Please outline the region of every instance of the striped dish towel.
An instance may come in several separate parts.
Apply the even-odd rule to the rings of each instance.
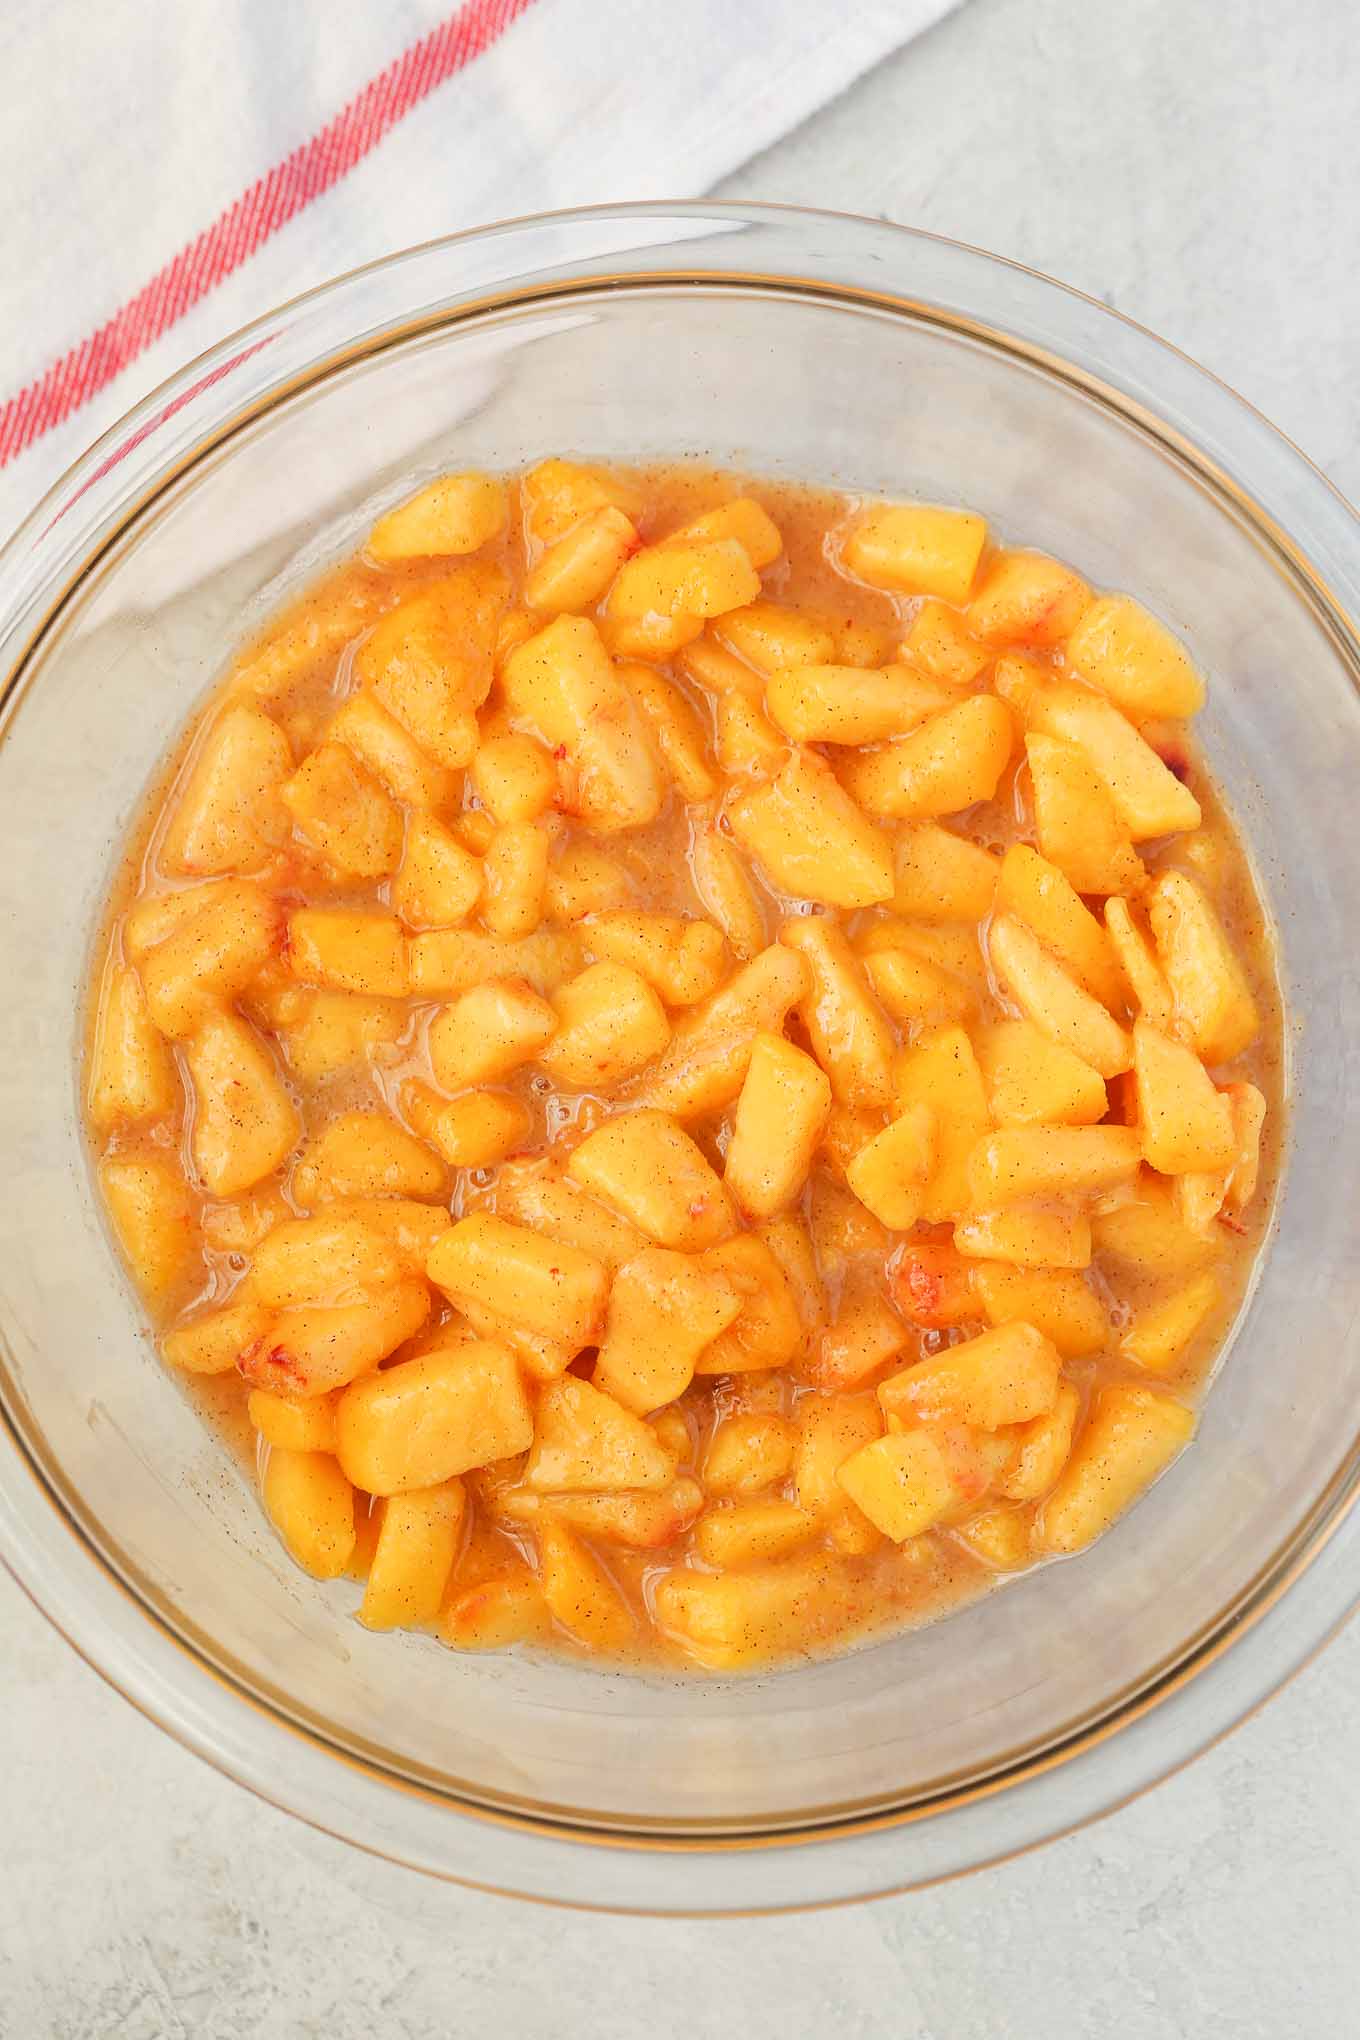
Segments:
[[[0,323],[0,539],[86,445],[169,373],[235,328],[302,290],[405,245],[523,212],[608,201],[694,197],[794,126],[882,57],[947,12],[955,0],[743,0],[461,0],[385,0],[381,6],[318,0],[179,0],[174,8],[81,0],[11,0],[0,21],[7,118],[0,126],[0,177],[9,196],[5,318]]]

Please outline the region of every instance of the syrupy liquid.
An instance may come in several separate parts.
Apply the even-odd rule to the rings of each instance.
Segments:
[[[354,649],[381,614],[449,571],[447,560],[381,569],[363,556],[329,573],[236,661],[147,804],[114,886],[90,1007],[95,1026],[107,971],[128,962],[122,930],[130,906],[195,881],[165,873],[158,853],[198,740],[228,694],[258,701],[285,731],[297,762],[322,739],[331,716],[355,686]],[[1204,1386],[1252,1269],[1266,1226],[1280,1125],[1281,1020],[1266,923],[1243,848],[1186,731],[1169,727],[1156,732],[1162,753],[1200,798],[1205,820],[1193,837],[1142,847],[1150,874],[1164,864],[1191,872],[1211,899],[1245,967],[1263,1020],[1256,1042],[1218,1079],[1250,1080],[1268,1102],[1261,1186],[1241,1222],[1219,1228],[1204,1262],[1220,1275],[1220,1300],[1167,1385],[1191,1402]],[[917,605],[847,579],[828,541],[852,507],[842,495],[675,466],[635,471],[635,524],[645,544],[738,493],[756,498],[777,522],[784,555],[763,573],[762,597],[819,615],[846,634],[845,664],[890,663]],[[812,1653],[945,1612],[996,1580],[955,1525],[857,1552],[819,1539],[844,1589],[832,1613],[813,1614],[798,1647]],[[182,1169],[194,1250],[188,1275],[152,1311],[157,1332],[230,1300],[251,1265],[252,1212],[299,1213],[288,1166],[225,1209],[201,1190],[190,1150],[193,1086],[184,1078],[182,1108],[150,1126],[116,1127],[96,1142],[100,1155],[173,1153]],[[271,1004],[289,971],[285,955],[240,997],[239,1008],[276,1046],[309,1140],[342,1112],[381,1109],[401,1120],[408,1082],[434,1083],[426,1039],[438,1000],[403,1000],[400,1031],[348,1067],[311,1082],[291,1064],[288,1030],[270,1027]],[[817,1248],[824,1323],[834,1324],[844,1296],[871,1288],[898,1308],[911,1293],[902,1269],[916,1245],[949,1242],[948,1225],[890,1237],[847,1191],[832,1134],[799,1204]],[[684,1426],[670,1425],[678,1477],[700,1481],[715,1429],[735,1414],[775,1415],[797,1427],[802,1406],[829,1386],[818,1362],[819,1328],[810,1325],[805,1350],[788,1366],[696,1380],[674,1406]],[[695,827],[708,817],[673,793],[654,823],[602,841],[562,814],[554,855],[583,839],[603,848],[619,868],[631,910],[704,917],[692,856]],[[636,1616],[631,1656],[685,1666],[691,1655],[651,1619],[657,1582],[679,1565],[696,1564],[692,1529],[658,1549],[593,1539],[589,1546]],[[519,1469],[504,1464],[468,1473],[468,1527],[450,1593],[512,1561],[535,1567],[534,1528],[502,1505]],[[497,1082],[527,1106],[530,1129],[516,1156],[569,1148],[629,1101],[636,1084],[603,1095],[557,1089],[532,1061]],[[1144,1378],[1118,1350],[1121,1330],[1160,1289],[1150,1276],[1097,1248],[1087,1279],[1108,1313],[1107,1348],[1064,1367],[1085,1406],[1100,1383]],[[391,905],[391,881],[343,882],[297,833],[254,878],[285,905]],[[946,820],[955,832],[994,852],[1035,838],[1021,749],[992,798]],[[976,989],[973,1028],[1013,1014],[987,968],[985,920],[933,931],[934,952]],[[245,1379],[233,1372],[186,1381],[209,1419],[248,1462],[254,1457]],[[513,612],[535,551],[517,501],[506,534],[478,555],[505,569]],[[892,1372],[985,1329],[983,1315],[949,1327],[907,1320]],[[499,1167],[449,1171],[446,1202],[454,1216],[498,1208]],[[780,895],[751,867],[769,942],[807,903]],[[731,1131],[730,1106],[687,1125],[719,1170]],[[662,668],[712,733],[717,705],[674,659]],[[837,916],[854,945],[893,910],[891,903]],[[423,1351],[456,1311],[435,1293],[435,1314],[412,1348]],[[475,814],[479,804],[469,776],[444,819]],[[1110,1082],[1111,1119],[1130,1115],[1129,1079]],[[870,1398],[885,1366],[844,1390]],[[803,1048],[810,1040],[795,1012],[785,1030]],[[581,1646],[558,1625],[547,1640],[571,1651]],[[732,778],[723,785],[717,806],[752,781]],[[790,1474],[766,1492],[775,1499],[795,1493]],[[595,1354],[587,1348],[571,1371],[588,1376]],[[483,715],[500,713],[494,688]]]

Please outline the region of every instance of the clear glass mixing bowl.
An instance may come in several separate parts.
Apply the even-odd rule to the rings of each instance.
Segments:
[[[1360,1582],[1360,1331],[1357,918],[1360,894],[1357,522],[1321,476],[1247,406],[1193,364],[1096,303],[982,253],[874,222],[806,213],[697,205],[629,207],[518,222],[401,254],[286,307],[186,370],[84,457],[0,556],[0,973],[0,1119],[10,1179],[0,1212],[0,1548],[34,1598],[96,1667],[148,1714],[237,1779],[332,1832],[438,1874],[542,1897],[626,1908],[713,1911],[817,1903],[924,1882],[990,1861],[1101,1812],[1182,1763],[1275,1688],[1345,1615]],[[647,1679],[519,1658],[457,1658],[426,1638],[369,1635],[346,1616],[353,1589],[314,1585],[284,1559],[244,1478],[156,1362],[102,1229],[79,1136],[75,1080],[79,1004],[92,928],[123,833],[159,760],[236,643],[296,584],[354,545],[377,506],[450,464],[503,467],[562,450],[626,459],[684,453],[846,487],[967,503],[1105,585],[1132,586],[1186,636],[1212,682],[1205,741],[1248,837],[1276,923],[1290,1017],[1291,1152],[1272,1247],[1190,1454],[1090,1554],[1012,1584],[945,1623],[836,1661],[744,1681]]]

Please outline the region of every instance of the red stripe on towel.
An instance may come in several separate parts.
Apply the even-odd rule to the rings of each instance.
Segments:
[[[424,98],[490,48],[535,0],[468,0],[370,81],[327,125],[258,180],[105,323],[0,408],[0,468],[86,403],[290,220],[349,173]]]

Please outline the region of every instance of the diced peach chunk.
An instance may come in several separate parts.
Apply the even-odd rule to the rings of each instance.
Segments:
[[[812,978],[804,957],[781,942],[767,946],[707,999],[687,1013],[675,1029],[669,1046],[654,1068],[637,1082],[636,1102],[680,1118],[692,1118],[728,1106],[740,1093],[758,1034],[780,1030],[790,1009],[804,998]]]
[[[828,915],[815,915],[790,919],[781,931],[781,941],[805,960],[809,983],[799,1002],[799,1012],[819,1062],[827,1074],[838,1101],[849,1107],[887,1105],[893,1096],[893,1032],[867,980],[863,964],[856,957],[841,926]]]
[[[637,551],[641,542],[632,521],[615,505],[606,504],[592,512],[550,546],[529,572],[525,584],[525,598],[531,609],[554,613],[583,613],[599,603],[627,559]]]
[[[1218,1277],[1210,1271],[1196,1277],[1182,1289],[1139,1312],[1121,1340],[1120,1351],[1150,1374],[1168,1374],[1183,1361],[1187,1350],[1216,1307],[1222,1294]]]
[[[1014,1501],[1034,1501],[1051,1490],[1069,1457],[1081,1407],[1080,1393],[1069,1382],[1060,1382],[1052,1408],[1018,1426],[1012,1434],[1013,1441],[1007,1463],[995,1482],[998,1491]]]
[[[1160,1033],[1147,1022],[1139,1019],[1133,1029],[1134,1065],[1144,1155],[1151,1166],[1163,1174],[1214,1170],[1230,1164],[1234,1150],[1232,1115],[1227,1099],[1215,1089],[1200,1060],[1192,1050]]]
[[[991,648],[980,643],[970,635],[959,612],[933,597],[921,602],[902,643],[902,655],[921,670],[956,687],[970,686],[992,660]]]
[[[710,801],[718,791],[718,782],[708,759],[708,740],[703,722],[679,687],[645,664],[635,663],[620,668],[649,727],[658,752],[681,797],[690,802]]]
[[[294,973],[304,981],[373,996],[396,998],[404,996],[409,986],[405,938],[396,916],[370,910],[330,908],[298,908],[290,915],[287,936],[288,957]]]
[[[430,1198],[439,1196],[447,1188],[447,1172],[437,1156],[402,1127],[389,1112],[357,1110],[336,1115],[303,1147],[294,1168],[290,1187],[295,1201],[306,1209],[335,1198]]]
[[[1058,1389],[1060,1358],[1051,1341],[1025,1322],[1011,1322],[914,1364],[880,1384],[877,1397],[885,1413],[915,1420],[950,1419],[993,1431],[1041,1416],[1052,1407]]]
[[[597,1386],[631,1410],[644,1414],[671,1402],[688,1388],[701,1353],[741,1314],[746,1300],[722,1269],[668,1249],[656,1247],[645,1249],[618,1271],[612,1286],[606,1324],[593,1377]]]
[[[971,513],[916,504],[886,504],[870,509],[853,527],[843,545],[843,560],[850,573],[872,585],[903,593],[933,596],[958,605],[966,600],[971,590],[986,539],[986,521]]]
[[[914,1237],[899,1248],[888,1267],[888,1289],[898,1310],[910,1321],[934,1330],[951,1329],[979,1316],[968,1263],[950,1240],[938,1237]]]
[[[148,1013],[160,1032],[172,1040],[189,1037],[212,1012],[243,994],[282,946],[284,925],[279,906],[261,887],[247,880],[228,880],[195,912],[186,914],[166,937],[145,955],[140,966]]]
[[[430,1058],[437,1080],[448,1091],[497,1080],[541,1053],[558,1029],[558,1016],[553,1007],[521,980],[492,978],[463,992],[434,1018],[429,1031]]]
[[[860,1150],[846,1169],[847,1185],[889,1230],[907,1231],[917,1221],[934,1165],[936,1144],[935,1115],[928,1105],[912,1104]]]
[[[771,883],[784,893],[849,910],[891,898],[894,888],[891,845],[846,794],[825,762],[810,751],[799,749],[769,784],[735,803],[729,814],[734,834],[762,866]]]
[[[414,814],[408,820],[402,857],[392,888],[392,904],[407,927],[420,930],[457,926],[473,911],[482,892],[483,876],[480,864],[445,824],[432,815]]]
[[[903,1054],[896,1069],[897,1102],[900,1112],[918,1106],[931,1110],[935,1132],[934,1158],[921,1209],[921,1216],[930,1224],[951,1220],[969,1208],[968,1162],[973,1149],[990,1125],[985,1085],[970,1038],[963,1028],[950,1025],[926,1037]]]
[[[522,979],[546,998],[580,966],[580,943],[572,931],[544,928],[523,939],[507,942],[472,930],[444,928],[413,937],[409,946],[409,977],[411,993],[422,998],[450,998],[489,979]]]
[[[934,715],[907,736],[852,758],[842,769],[842,781],[853,798],[874,815],[902,819],[938,818],[993,798],[1014,746],[1014,723],[1006,704],[992,695],[974,695]]]
[[[400,813],[367,767],[340,743],[324,743],[311,752],[279,792],[298,830],[342,877],[355,880],[381,878],[395,870],[402,854],[403,831]]]
[[[887,1364],[899,1357],[910,1342],[910,1331],[874,1281],[861,1279],[846,1282],[833,1319],[822,1335],[814,1357],[802,1362],[801,1372],[817,1387],[825,1392],[853,1390],[867,1382]]]
[[[476,1340],[408,1360],[369,1375],[346,1389],[337,1406],[338,1457],[355,1485],[372,1494],[391,1495],[438,1484],[466,1471],[526,1450],[533,1440],[534,1420],[513,1354],[497,1341]]]
[[[646,724],[623,679],[617,673],[595,625],[589,619],[560,616],[510,654],[501,679],[509,708],[558,758],[566,803],[597,831],[611,832],[639,827],[655,818],[662,803],[663,785]]]
[[[1158,1391],[1115,1384],[1101,1389],[1060,1480],[1044,1506],[1037,1525],[1040,1549],[1067,1554],[1086,1547],[1154,1481],[1189,1440],[1195,1428],[1194,1414],[1184,1404]]]
[[[1170,1033],[1175,1030],[1175,1015],[1170,988],[1149,940],[1136,920],[1127,900],[1117,897],[1106,900],[1105,924],[1121,966],[1142,1016],[1163,1032]]]
[[[808,1542],[818,1529],[815,1519],[789,1501],[774,1496],[722,1504],[707,1509],[695,1525],[694,1542],[698,1555],[707,1563],[719,1569],[740,1568],[781,1559]]]
[[[836,665],[799,665],[775,670],[767,682],[766,701],[771,717],[785,735],[798,744],[831,743],[850,747],[904,735],[930,716],[950,706],[957,697],[953,690],[902,665],[868,669]]]
[[[250,1422],[262,1440],[269,1445],[295,1451],[317,1451],[334,1453],[337,1439],[336,1414],[339,1393],[302,1399],[283,1395],[268,1389],[251,1389],[247,1406]]]
[[[741,1308],[728,1327],[705,1345],[695,1360],[697,1374],[737,1373],[786,1365],[801,1350],[804,1334],[793,1290],[771,1251],[756,1234],[744,1233],[706,1250],[702,1257],[703,1268],[724,1280],[739,1297]]]
[[[733,689],[720,696],[715,709],[717,764],[729,780],[748,780],[763,783],[773,778],[789,760],[789,747],[783,735],[761,705],[754,687],[749,691]]]
[[[301,1136],[301,1118],[262,1040],[246,1023],[233,1014],[223,1012],[209,1017],[186,1045],[184,1055],[195,1098],[191,1149],[195,1166],[206,1188],[214,1197],[232,1198],[277,1170],[295,1148]]]
[[[1153,717],[1189,717],[1204,705],[1205,687],[1183,646],[1160,621],[1127,595],[1106,595],[1091,604],[1066,644],[1066,661],[1081,678],[1105,693],[1128,715],[1138,722]]]
[[[496,1211],[585,1252],[615,1272],[642,1252],[647,1243],[640,1231],[580,1188],[564,1174],[565,1164],[559,1155],[533,1157],[501,1169],[496,1184]]]
[[[958,1494],[947,1456],[933,1433],[924,1428],[915,1428],[877,1439],[861,1448],[840,1464],[836,1477],[843,1490],[875,1527],[894,1542],[901,1543],[930,1529],[956,1505]]]
[[[865,952],[865,967],[870,983],[886,1013],[901,1027],[911,1031],[941,1026],[953,1021],[969,1021],[975,1016],[977,1000],[970,986],[907,947],[875,947]]]
[[[1138,893],[1146,876],[1125,822],[1089,756],[1075,744],[1035,731],[1026,736],[1026,751],[1034,803],[1036,833],[1041,854],[1064,872],[1077,892],[1084,894]]]
[[[634,1110],[610,1118],[575,1148],[568,1162],[569,1175],[661,1245],[684,1251],[698,1251],[726,1237],[734,1229],[732,1206],[726,1190],[702,1151],[673,1119],[655,1110]]]
[[[370,533],[366,548],[373,558],[385,564],[411,559],[464,554],[476,551],[502,530],[509,516],[505,485],[493,477],[475,471],[442,476],[378,520]]]
[[[648,1424],[600,1388],[569,1373],[543,1389],[538,1401],[533,1442],[522,1477],[530,1488],[541,1493],[648,1489],[658,1490],[670,1484],[674,1467]]]
[[[360,1621],[370,1630],[426,1626],[438,1616],[457,1553],[467,1506],[463,1484],[455,1479],[389,1497],[384,1507],[359,1614]]]
[[[263,1484],[264,1503],[268,1513],[293,1558],[308,1573],[321,1580],[337,1578],[347,1569],[355,1543],[353,1487],[331,1455],[318,1452],[292,1452],[274,1447],[270,1453]]]
[[[447,1209],[412,1199],[375,1196],[335,1199],[327,1205],[328,1215],[335,1219],[346,1217],[357,1218],[383,1234],[395,1249],[407,1273],[423,1273],[428,1250],[451,1226],[452,1220]]]
[[[774,1413],[740,1412],[723,1419],[715,1429],[703,1461],[702,1482],[710,1494],[726,1497],[755,1495],[785,1479],[793,1465],[797,1434],[788,1420]]]
[[[1213,1064],[1229,1061],[1249,1045],[1259,1032],[1259,1015],[1244,970],[1213,907],[1199,886],[1179,872],[1165,871],[1148,893],[1148,910],[1159,958],[1171,990],[1176,1014],[1203,1061]]]
[[[270,1323],[270,1312],[264,1304],[243,1299],[220,1309],[197,1313],[162,1336],[161,1351],[168,1363],[187,1372],[208,1375],[223,1373],[238,1366],[242,1354],[256,1343]],[[332,1440],[281,1436],[269,1440],[301,1449],[331,1450]]]
[[[621,567],[609,593],[606,613],[613,619],[690,616],[704,619],[742,608],[759,594],[760,579],[744,547],[735,538],[683,539],[673,536],[663,544],[635,552]]]
[[[341,1304],[307,1304],[277,1313],[254,1341],[240,1352],[237,1364],[246,1381],[277,1393],[303,1398],[326,1395],[372,1371],[422,1328],[432,1307],[429,1291],[423,1280],[407,1277],[394,1285],[371,1292],[358,1292],[352,1301]]]
[[[497,569],[474,562],[404,600],[382,617],[355,653],[354,674],[437,763],[454,770],[467,766],[479,743],[476,711],[485,699],[492,681],[492,659],[499,619],[509,592],[505,577]]]
[[[991,645],[1047,648],[1059,645],[1068,637],[1091,604],[1091,590],[1071,568],[1041,552],[1019,550],[999,552],[987,566],[965,614],[968,627],[976,637]]]
[[[757,1035],[738,1102],[725,1161],[725,1182],[745,1214],[769,1218],[793,1202],[802,1189],[831,1107],[831,1085],[825,1073],[811,1057],[781,1036],[767,1032]]]
[[[995,901],[996,912],[1017,916],[1093,997],[1112,1010],[1120,1009],[1124,995],[1123,980],[1111,940],[1095,915],[1087,908],[1063,872],[1026,845],[1012,845],[1002,861]]]
[[[969,1518],[954,1533],[961,1543],[986,1566],[995,1571],[1008,1572],[1021,1570],[1032,1562],[1032,1509],[999,1505],[988,1508]]]
[[[1049,1339],[1064,1358],[1081,1358],[1101,1349],[1111,1337],[1111,1323],[1097,1293],[1079,1272],[1041,1268],[1025,1268],[1002,1262],[979,1260],[972,1268],[972,1286],[987,1319],[994,1327],[1023,1320]]]
[[[1094,1216],[1092,1223],[1094,1247],[1102,1262],[1110,1262],[1123,1277],[1131,1276],[1174,1281],[1200,1269],[1215,1255],[1215,1243],[1188,1229],[1179,1213],[1172,1183],[1147,1168],[1140,1173],[1131,1197]]]
[[[485,1089],[467,1092],[449,1099],[416,1080],[409,1080],[401,1089],[401,1108],[419,1139],[429,1144],[455,1169],[486,1169],[528,1144],[533,1130],[532,1114],[524,1100],[512,1093]]]
[[[549,1519],[539,1527],[537,1542],[543,1595],[551,1615],[574,1640],[596,1651],[619,1652],[627,1648],[635,1633],[634,1617],[601,1563],[564,1524]]]
[[[456,1568],[450,1596],[440,1614],[438,1627],[441,1640],[452,1648],[463,1650],[493,1650],[539,1639],[550,1625],[542,1589],[536,1578],[522,1565],[508,1566],[504,1573],[463,1588]]]
[[[589,1342],[601,1324],[609,1283],[607,1269],[593,1257],[558,1241],[547,1241],[528,1229],[481,1212],[464,1218],[436,1243],[427,1261],[428,1276],[456,1303],[463,1299],[483,1305],[516,1324],[579,1348]]]
[[[964,1256],[1010,1263],[1027,1268],[1084,1269],[1090,1265],[1092,1254],[1091,1224],[1085,1213],[1037,1203],[1018,1203],[1001,1210],[977,1214],[960,1221],[954,1228],[954,1242]]]
[[[1105,1117],[1108,1102],[1105,1083],[1096,1069],[1027,1020],[1004,1020],[978,1030],[974,1038],[978,1060],[986,1084],[992,1117],[1000,1124],[1095,1124]]]
[[[969,1181],[976,1207],[987,1210],[1033,1198],[1090,1198],[1134,1181],[1140,1161],[1140,1141],[1135,1129],[1114,1125],[1085,1127],[1055,1126],[1010,1127],[987,1135],[978,1143],[969,1160]]]
[[[371,692],[363,690],[349,697],[333,718],[326,733],[329,740],[348,749],[367,766],[397,803],[415,810],[435,810],[448,806],[457,790],[454,774],[426,755],[408,732]]]
[[[328,1208],[315,1216],[287,1220],[272,1229],[254,1250],[249,1279],[251,1297],[276,1309],[308,1302],[342,1303],[355,1291],[378,1288],[398,1280],[402,1265],[395,1245],[384,1231],[361,1216]]]
[[[600,466],[589,466],[552,457],[535,465],[523,476],[520,487],[527,528],[534,542],[549,546],[602,508],[614,507],[631,518],[641,512],[642,496],[632,479]]]
[[[1030,712],[1035,727],[1076,745],[1085,754],[1109,793],[1134,843],[1199,827],[1202,816],[1198,801],[1108,698],[1070,683],[1059,683],[1042,690]]]
[[[1025,923],[1005,914],[992,922],[988,951],[1001,984],[1031,1022],[1054,1041],[1108,1079],[1130,1067],[1132,1056],[1128,1034],[1103,1006],[1047,951]]]
[[[737,497],[695,517],[673,532],[662,542],[666,545],[736,540],[741,546],[755,568],[761,569],[773,563],[783,551],[783,541],[777,525],[762,505],[750,497]]]
[[[87,1093],[90,1124],[101,1135],[120,1125],[133,1125],[170,1116],[182,1102],[179,1083],[171,1054],[148,1013],[146,999],[137,973],[128,966],[112,965],[105,981],[91,1060]]]
[[[865,1589],[855,1585],[841,1561],[827,1554],[814,1553],[739,1572],[716,1574],[679,1567],[664,1575],[655,1590],[654,1611],[662,1631],[708,1670],[726,1671],[753,1667],[789,1653],[819,1647],[841,1635],[866,1611]]]
[[[782,668],[806,664],[827,664],[835,658],[835,639],[820,619],[771,601],[757,600],[720,618],[714,627],[719,642],[748,665],[767,674]]]
[[[624,964],[609,961],[593,964],[558,990],[554,1003],[557,1028],[548,1045],[539,1051],[539,1061],[559,1086],[605,1092],[638,1073],[663,1053],[671,1037],[671,1026],[657,993],[644,978]]]
[[[167,872],[201,876],[258,870],[287,835],[290,820],[280,795],[283,784],[292,769],[291,747],[280,726],[254,704],[237,701],[216,719],[196,750],[158,854]]]
[[[1000,869],[996,856],[931,820],[903,823],[897,834],[894,857],[895,885],[892,904],[897,913],[926,922],[970,922],[982,919],[993,905]]]
[[[767,937],[765,908],[754,884],[745,855],[730,836],[711,820],[696,819],[691,826],[690,865],[696,890],[703,907],[742,961],[754,960],[765,948]]]

